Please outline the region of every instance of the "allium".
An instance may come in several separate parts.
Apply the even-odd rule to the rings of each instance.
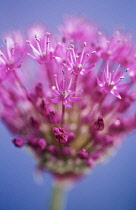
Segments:
[[[135,47],[129,35],[119,31],[114,32],[111,37],[106,35],[98,30],[94,25],[84,18],[78,17],[70,17],[70,19],[66,19],[64,24],[59,27],[61,34],[57,35],[51,33],[42,25],[36,25],[29,28],[26,36],[21,32],[15,31],[6,37],[6,42],[0,51],[0,84],[1,118],[10,131],[17,136],[11,140],[16,147],[26,147],[31,150],[36,158],[38,167],[43,171],[49,171],[58,181],[75,180],[83,176],[121,143],[126,135],[135,130],[136,124],[135,108],[136,68]]]

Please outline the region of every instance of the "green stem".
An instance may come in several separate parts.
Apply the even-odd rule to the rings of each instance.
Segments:
[[[54,184],[53,193],[50,205],[50,210],[63,210],[64,208],[63,209],[64,205],[64,195],[65,187],[64,183],[57,181],[59,182],[55,182]]]
[[[63,126],[64,122],[64,117],[65,111],[65,107],[62,103],[62,111],[61,122],[61,126]]]

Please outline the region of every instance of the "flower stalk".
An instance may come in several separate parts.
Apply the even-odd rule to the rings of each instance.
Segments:
[[[66,200],[65,198],[66,194],[66,184],[62,183],[64,182],[59,181],[55,181],[53,184],[53,192],[50,204],[50,210],[64,210],[64,208]]]

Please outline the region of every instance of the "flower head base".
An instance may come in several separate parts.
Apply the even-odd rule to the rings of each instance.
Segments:
[[[94,166],[123,140],[124,136],[135,129],[136,122],[135,115],[130,112],[134,110],[136,95],[135,96],[136,81],[132,75],[132,71],[135,75],[136,70],[135,49],[128,38],[125,43],[125,35],[115,33],[108,43],[106,36],[97,31],[94,26],[84,19],[76,17],[66,21],[66,25],[61,27],[62,35],[56,36],[48,33],[42,25],[30,28],[26,42],[22,33],[12,33],[15,35],[7,38],[6,46],[0,50],[0,78],[1,86],[0,93],[1,109],[0,114],[3,121],[12,133],[20,137],[14,137],[12,141],[15,146],[20,148],[24,146],[29,147],[33,152],[37,159],[39,167],[52,173],[58,178],[76,178],[81,176]],[[30,65],[34,62],[39,63],[36,65]],[[120,43],[118,39],[121,39]],[[32,73],[28,73],[32,70]]]

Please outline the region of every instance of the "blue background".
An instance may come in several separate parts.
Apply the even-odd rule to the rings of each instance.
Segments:
[[[59,0],[52,0],[48,1],[44,0],[0,0],[0,34],[11,29],[23,27],[35,22],[45,22],[51,29],[55,29],[58,24],[62,23],[62,18],[64,14],[83,14],[95,22],[107,31],[109,32],[118,26],[123,27],[132,32],[136,41],[136,0],[96,0],[71,0],[67,1]],[[92,173],[79,182],[69,193],[67,204],[67,210],[136,210],[136,137],[131,134],[124,142],[121,148],[118,149],[117,153],[104,164],[97,166]],[[24,149],[18,149],[14,147],[10,141],[12,136],[1,123],[0,126],[0,210],[48,210],[48,203],[50,198],[52,183],[52,178],[49,174],[45,174],[43,184],[40,185],[36,184],[33,178],[33,171],[35,164],[34,160],[30,154]]]

